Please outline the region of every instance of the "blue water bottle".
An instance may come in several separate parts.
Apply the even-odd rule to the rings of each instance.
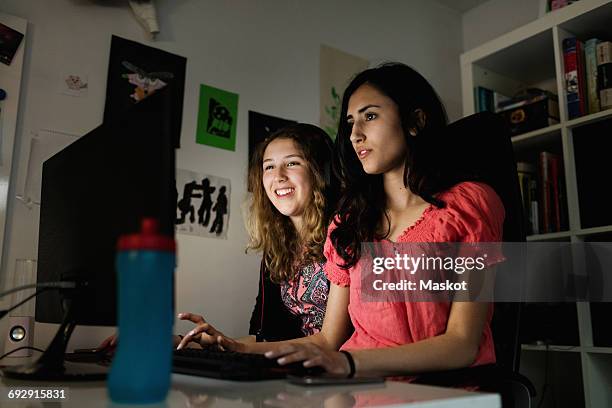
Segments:
[[[119,240],[116,264],[118,277],[118,347],[112,364],[108,382],[109,393],[112,401],[120,403],[153,403],[165,400],[170,386],[172,355],[172,331],[174,318],[173,303],[173,277],[175,265],[175,242],[173,237],[159,235],[157,220],[143,219],[141,233],[121,236]]]

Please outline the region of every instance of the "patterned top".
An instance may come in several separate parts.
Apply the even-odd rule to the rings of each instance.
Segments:
[[[321,329],[325,313],[330,285],[323,269],[325,263],[315,263],[303,267],[293,280],[289,282],[283,282],[281,285],[281,297],[285,305],[289,311],[300,318],[302,323],[301,329],[305,336],[318,333]]]
[[[327,259],[325,270],[330,281],[339,286],[350,287],[348,311],[355,330],[350,339],[340,348],[345,350],[388,347],[412,343],[443,334],[446,329],[451,307],[451,302],[363,302],[360,295],[361,287],[359,263],[347,271],[337,266],[344,263],[333,247],[329,235],[337,227],[333,221],[328,229],[328,239],[325,244],[324,253]],[[447,203],[445,209],[429,206],[418,221],[406,230],[397,238],[397,242],[496,242],[501,240],[505,211],[500,199],[492,188],[483,183],[463,182],[442,193],[438,197]],[[493,308],[491,303],[481,339],[477,356],[472,366],[495,362],[495,353],[490,324]],[[491,254],[485,263],[489,266],[503,260],[503,254]]]

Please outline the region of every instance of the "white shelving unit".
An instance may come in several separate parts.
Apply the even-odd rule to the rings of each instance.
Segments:
[[[563,158],[569,226],[567,231],[528,236],[528,241],[563,241],[572,242],[612,240],[612,222],[604,220],[599,225],[587,225],[581,218],[581,192],[605,190],[609,183],[605,170],[610,168],[609,162],[602,166],[600,178],[589,183],[580,182],[580,169],[576,160],[582,153],[576,154],[575,139],[591,135],[589,126],[610,122],[612,129],[612,109],[570,120],[567,113],[562,45],[563,39],[574,36],[584,41],[594,37],[612,41],[612,0],[582,0],[567,7],[548,13],[537,20],[467,52],[461,55],[461,67],[464,115],[474,114],[474,87],[481,86],[509,95],[527,87],[536,87],[550,91],[559,96],[560,123],[549,127],[513,137],[512,141],[518,161],[542,150],[547,150],[562,154]],[[597,347],[593,341],[593,330],[597,333],[598,327],[594,326],[589,302],[576,303],[577,322],[568,321],[568,327],[578,327],[579,344],[573,346],[557,345],[522,345],[521,371],[531,379],[539,393],[534,402],[539,403],[544,384],[548,384],[543,406],[587,407],[591,408],[612,407],[612,344]],[[591,147],[600,150],[612,144],[612,131],[595,142],[603,145]],[[592,213],[582,212],[588,215],[592,223]],[[582,139],[580,147],[586,139]]]

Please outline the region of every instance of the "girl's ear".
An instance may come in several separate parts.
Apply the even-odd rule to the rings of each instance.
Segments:
[[[411,128],[410,127],[409,132],[412,137],[417,136],[418,132],[424,128],[426,124],[426,116],[425,112],[421,109],[417,109],[413,112],[412,117],[413,121],[416,125],[416,127]]]
[[[425,127],[427,118],[425,112],[421,109],[416,109],[414,113],[416,118],[416,122],[419,129],[423,129]]]

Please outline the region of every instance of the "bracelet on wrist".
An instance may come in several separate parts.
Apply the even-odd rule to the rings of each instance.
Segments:
[[[340,352],[344,354],[346,357],[348,361],[349,365],[349,373],[346,378],[353,378],[355,374],[355,363],[352,355],[348,351],[344,350],[340,350]]]

